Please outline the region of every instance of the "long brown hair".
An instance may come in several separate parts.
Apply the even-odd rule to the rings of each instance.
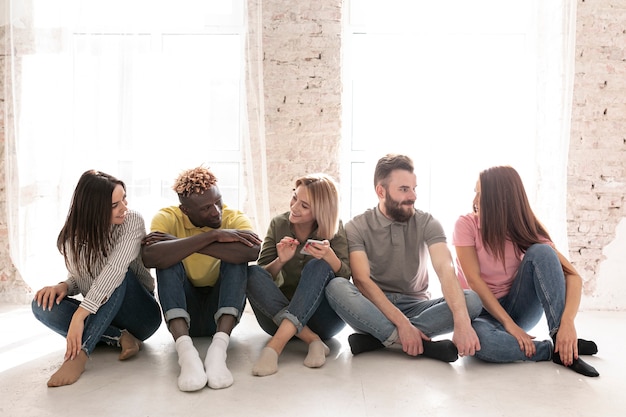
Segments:
[[[506,239],[510,240],[519,253],[524,253],[531,245],[544,242],[546,239],[551,240],[547,231],[536,217],[530,206],[521,178],[515,169],[509,166],[497,166],[482,171],[479,176],[480,186],[480,214],[481,237],[486,248],[494,255],[496,259],[504,261],[504,251]]]
[[[112,194],[116,186],[120,185],[126,190],[125,184],[120,180],[108,174],[94,170],[88,170],[82,174],[74,191],[70,208],[64,225],[57,239],[57,248],[64,257],[66,266],[70,260],[77,266],[81,261],[87,263],[87,269],[91,274],[91,267],[101,256],[107,256],[110,244],[111,219],[112,211]]]

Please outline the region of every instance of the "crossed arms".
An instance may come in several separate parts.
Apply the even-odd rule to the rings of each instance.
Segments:
[[[168,268],[194,253],[198,253],[210,256],[226,262],[235,264],[244,263],[256,260],[260,250],[261,240],[254,232],[247,230],[225,229],[217,229],[189,237],[181,238],[165,233],[157,231],[148,234],[142,241],[142,258],[146,267],[163,269]]]

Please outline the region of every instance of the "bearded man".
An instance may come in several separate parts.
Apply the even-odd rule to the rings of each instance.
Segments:
[[[441,224],[429,214],[414,208],[416,197],[416,178],[412,159],[405,155],[389,154],[379,160],[375,168],[374,183],[379,205],[353,218],[345,225],[348,241],[353,283],[343,278],[335,278],[327,285],[326,294],[330,304],[340,317],[357,332],[348,337],[353,355],[400,344],[403,351],[410,356],[422,355],[446,362],[456,361],[459,355],[473,355],[480,347],[479,340],[470,322],[480,314],[482,306],[479,296],[471,290],[462,290],[457,278],[452,258]],[[428,290],[428,262],[429,258],[441,284],[443,298],[431,299]],[[452,340],[445,339],[433,341],[432,337],[453,332]]]

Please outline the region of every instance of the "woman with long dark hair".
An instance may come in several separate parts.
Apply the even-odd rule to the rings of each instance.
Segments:
[[[587,376],[599,376],[598,372],[578,356],[597,353],[597,347],[594,342],[578,339],[574,322],[581,299],[582,279],[569,261],[555,248],[547,231],[532,212],[521,178],[516,170],[508,166],[496,166],[481,172],[476,187],[472,213],[460,217],[456,223],[452,239],[457,255],[459,280],[480,295],[484,310],[472,324],[480,340],[481,348],[474,356],[489,362],[543,361],[549,360]],[[526,332],[534,328],[545,312],[551,340],[537,340]]]
[[[89,170],[82,174],[76,187],[66,221],[58,237],[57,248],[64,257],[68,273],[67,279],[59,284],[45,287],[36,292],[32,305],[33,313],[38,320],[67,339],[66,349],[63,365],[49,378],[48,385],[53,387],[72,384],[77,381],[84,370],[87,360],[99,342],[122,348],[118,359],[124,360],[133,356],[139,351],[142,341],[151,336],[161,324],[160,308],[154,296],[154,280],[149,271],[143,264],[140,255],[141,240],[146,234],[144,221],[140,214],[127,208],[125,183],[112,176],[95,170]],[[82,295],[81,299],[72,296]]]

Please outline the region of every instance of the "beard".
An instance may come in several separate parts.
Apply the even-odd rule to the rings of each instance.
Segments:
[[[399,222],[406,222],[413,216],[415,212],[414,205],[415,201],[407,200],[402,201],[398,201],[394,200],[387,194],[384,204],[387,215],[393,220]]]

